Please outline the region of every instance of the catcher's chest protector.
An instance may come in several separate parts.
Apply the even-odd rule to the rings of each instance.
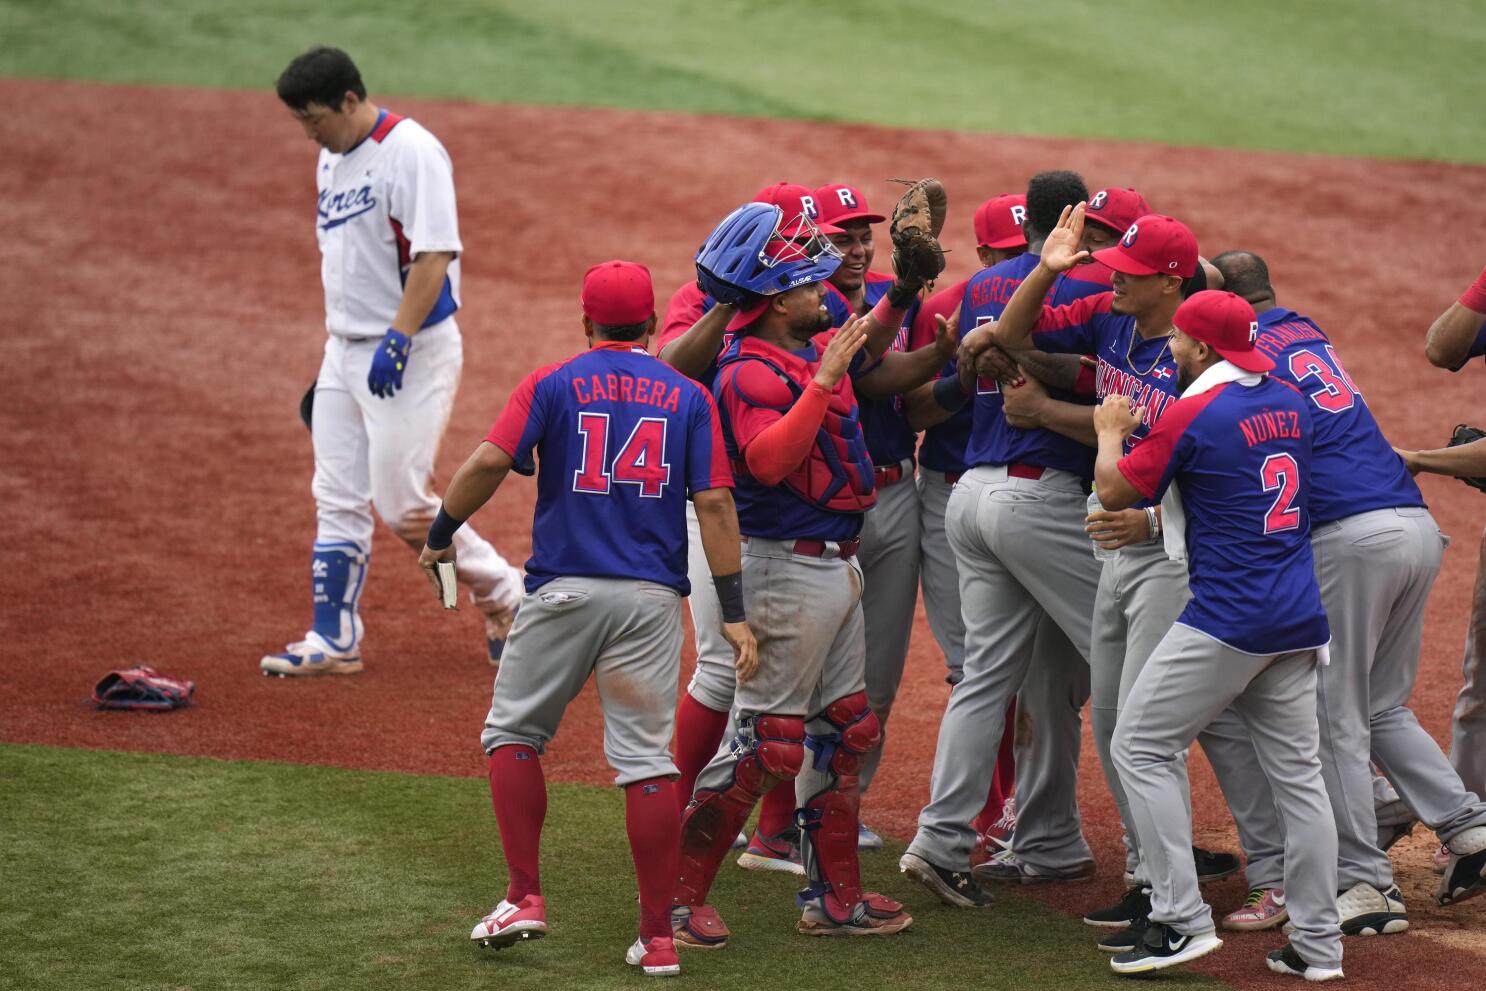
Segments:
[[[876,503],[874,472],[860,424],[859,409],[848,386],[834,390],[815,443],[806,459],[782,481],[785,486],[805,501],[824,510],[846,513],[864,512]],[[739,338],[720,361],[720,369],[739,362],[754,361],[766,367],[786,389],[760,390],[757,394],[743,388],[736,389],[744,404],[786,412],[798,400],[814,376],[815,366],[794,354],[749,337]],[[727,442],[735,473],[748,476],[747,468],[730,435]]]

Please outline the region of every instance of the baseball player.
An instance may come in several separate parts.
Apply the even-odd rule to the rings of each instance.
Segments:
[[[1258,313],[1257,349],[1276,364],[1272,376],[1295,386],[1310,402],[1314,429],[1309,512],[1317,579],[1332,632],[1331,663],[1319,673],[1320,758],[1338,832],[1340,925],[1344,935],[1390,933],[1407,929],[1407,917],[1388,856],[1379,848],[1371,760],[1381,768],[1407,805],[1444,840],[1457,865],[1441,885],[1437,898],[1444,904],[1478,893],[1486,884],[1486,804],[1467,788],[1407,705],[1418,671],[1425,605],[1439,571],[1446,542],[1407,469],[1389,445],[1329,339],[1312,320],[1278,306],[1265,261],[1251,252],[1231,251],[1213,259],[1227,288],[1247,300]]]
[[[537,857],[547,798],[540,758],[566,707],[592,675],[596,679],[604,718],[605,754],[626,797],[626,818],[640,894],[641,933],[625,960],[656,976],[680,972],[670,929],[670,894],[676,871],[678,839],[670,743],[682,634],[680,600],[688,591],[684,502],[692,498],[722,607],[721,632],[737,651],[739,677],[749,677],[757,651],[743,611],[736,514],[716,407],[705,390],[645,352],[656,323],[649,270],[633,262],[611,261],[588,270],[580,299],[589,350],[527,375],[490,432],[452,481],[419,560],[438,590],[437,563],[457,559],[453,538],[464,521],[491,497],[511,470],[528,475],[540,467],[525,599],[498,677],[481,741],[490,759],[491,794],[510,877],[505,897],[471,932],[472,940],[498,949],[548,932]]]
[[[1144,420],[1126,444],[1133,449],[1180,395],[1169,339],[1172,316],[1184,295],[1198,286],[1199,258],[1195,239],[1185,225],[1169,217],[1148,215],[1137,220],[1116,245],[1093,256],[1113,270],[1112,291],[1061,307],[1042,307],[1042,301],[1055,276],[1082,262],[1083,206],[1067,212],[1044,246],[1041,264],[1019,286],[993,333],[1000,345],[1017,354],[1030,342],[1040,349],[1097,355],[1095,389],[1100,398],[1120,392],[1144,410]],[[1114,721],[1143,665],[1189,598],[1186,567],[1168,558],[1158,541],[1161,513],[1153,504],[1115,514],[1097,511],[1090,515],[1090,537],[1118,553],[1104,561],[1095,605],[1091,655],[1094,733],[1109,784],[1126,825],[1128,891],[1118,904],[1086,914],[1085,923],[1123,931],[1106,936],[1100,947],[1113,952],[1130,949],[1139,934],[1134,924],[1146,912],[1149,877],[1141,866],[1138,839],[1109,750]],[[1200,738],[1233,814],[1248,861],[1247,876],[1251,888],[1280,886],[1284,877],[1279,824],[1255,759],[1248,731],[1236,712],[1228,712],[1205,725]],[[1195,849],[1200,880],[1222,878],[1239,870],[1237,857]],[[1053,422],[1053,429],[1085,434]]]
[[[454,315],[459,306],[460,244],[450,159],[440,142],[419,124],[370,103],[356,66],[344,51],[318,47],[293,60],[277,81],[277,93],[308,136],[321,146],[316,173],[318,197],[316,231],[321,253],[328,337],[314,392],[312,423],[317,531],[311,560],[313,623],[303,639],[261,659],[263,673],[285,676],[356,673],[362,670],[359,601],[369,564],[375,512],[416,552],[439,504],[430,487],[434,460],[455,396],[462,365],[462,340]],[[497,663],[521,593],[521,575],[470,527],[459,531],[459,578],[485,617],[488,658]]]
[[[738,334],[722,356],[715,387],[737,484],[746,600],[760,624],[758,673],[737,687],[733,712],[738,733],[703,770],[683,820],[673,925],[678,944],[709,949],[725,946],[729,932],[707,897],[726,849],[760,796],[777,784],[793,780],[808,884],[798,899],[804,910],[797,929],[808,935],[880,935],[900,932],[912,923],[897,902],[861,889],[857,856],[859,765],[880,734],[865,691],[861,572],[854,560],[865,511],[874,503],[873,469],[864,445],[849,370],[881,354],[904,314],[888,300],[878,306],[876,319],[854,318],[831,334],[823,284],[840,262],[835,247],[822,237],[792,238],[781,233],[779,208],[749,204],[729,216],[709,238],[698,257],[698,270],[733,288],[763,295],[740,309],[731,328]]]
[[[691,538],[688,574],[695,579],[688,605],[692,615],[697,658],[695,669],[677,711],[676,759],[679,775],[676,792],[682,811],[690,800],[698,773],[713,757],[726,731],[735,688],[732,648],[717,632],[718,603],[704,579],[707,567],[695,529],[694,513],[689,512],[688,523]],[[716,375],[718,357],[734,336],[728,325],[738,313],[733,305],[716,303],[695,280],[679,287],[668,304],[659,337],[659,356],[678,370],[711,388]],[[794,795],[788,786],[765,795],[760,812],[760,824],[752,847],[740,855],[739,865],[748,869],[803,874],[797,831],[794,827]],[[819,210],[809,188],[780,181],[758,191],[752,201],[779,206],[783,220],[782,232],[791,237],[799,236],[808,222],[827,237],[840,230],[819,223]],[[839,307],[833,314],[833,322],[844,321],[847,311],[834,300]],[[747,842],[741,832],[734,846],[744,846]]]
[[[1486,795],[1486,660],[1486,575],[1486,532],[1482,535],[1480,560],[1463,658],[1463,682],[1453,715],[1451,759],[1465,786],[1477,795]],[[1434,321],[1427,334],[1425,353],[1432,364],[1453,372],[1465,367],[1469,360],[1486,354],[1486,269],[1469,288]],[[1415,453],[1429,456],[1410,465],[1411,470],[1457,475],[1479,475],[1482,471],[1461,471],[1475,460],[1476,454],[1458,450]],[[1448,862],[1448,850],[1442,845],[1435,858],[1436,870],[1442,870]]]
[[[963,679],[964,631],[959,595],[957,565],[945,531],[945,511],[951,489],[968,468],[965,452],[971,429],[973,404],[967,402],[952,413],[933,402],[930,385],[903,399],[909,428],[923,431],[919,449],[918,487],[920,510],[920,580],[926,617],[948,667],[947,682],[953,685]],[[1007,710],[1006,723],[986,804],[973,822],[978,838],[971,860],[976,863],[991,846],[1007,845],[1016,823],[1014,742],[1017,734],[1015,700]],[[1027,240],[1023,227],[1027,215],[1025,194],[1001,194],[982,203],[972,215],[978,259],[985,270],[1026,252]],[[959,312],[968,278],[936,292],[923,302],[910,330],[909,347],[917,348],[933,336],[936,318]],[[957,366],[951,361],[940,373],[945,378],[957,376]]]
[[[1270,970],[1315,981],[1341,978],[1342,949],[1335,894],[1337,840],[1318,755],[1317,670],[1330,636],[1312,556],[1309,514],[1313,427],[1308,401],[1289,386],[1265,375],[1275,364],[1254,346],[1259,330],[1252,307],[1233,293],[1208,290],[1194,293],[1174,311],[1171,343],[1181,395],[1174,403],[1153,392],[1148,401],[1165,403],[1167,411],[1132,450],[1124,442],[1147,423],[1127,395],[1112,392],[1094,413],[1098,442],[1096,482],[1102,503],[1112,511],[1159,499],[1165,510],[1164,548],[1189,564],[1191,597],[1137,676],[1117,722],[1113,752],[1138,834],[1143,865],[1152,883],[1150,921],[1135,946],[1110,958],[1115,972],[1131,976],[1173,966],[1213,952],[1222,945],[1197,885],[1183,754],[1204,726],[1224,712],[1235,711],[1252,733],[1257,758],[1283,822],[1285,882],[1292,932],[1288,945],[1267,955]],[[1161,218],[1145,217],[1120,243],[1127,252],[1146,236],[1163,243]]]
[[[1093,467],[1090,448],[1048,431],[1007,430],[1000,414],[1001,387],[993,378],[975,382],[972,431],[963,456],[972,469],[956,481],[946,509],[945,528],[957,560],[965,650],[964,677],[952,690],[937,741],[929,804],[920,812],[918,831],[899,867],[949,905],[983,908],[994,901],[969,866],[976,835],[971,823],[985,801],[994,768],[985,759],[1003,737],[1006,710],[1019,689],[1035,728],[1030,749],[1019,760],[1019,808],[1013,846],[1024,859],[1014,861],[1017,879],[1032,882],[1083,879],[1093,874],[1092,856],[1081,834],[1076,798],[1079,710],[1088,692],[1088,626],[1099,569],[1081,529],[1084,492]],[[966,284],[959,314],[966,329],[994,320],[1025,273],[1037,265],[1042,239],[1063,211],[1088,195],[1080,178],[1071,172],[1052,172],[1033,177],[1028,187],[1025,223],[1030,251],[975,274]],[[1070,301],[1105,290],[1103,285],[1070,276],[1059,281],[1056,299]],[[973,364],[962,354],[963,377],[942,380],[933,387],[941,394],[969,379]]]

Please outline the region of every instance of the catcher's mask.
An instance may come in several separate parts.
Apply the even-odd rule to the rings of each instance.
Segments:
[[[714,279],[758,296],[770,296],[801,285],[826,279],[840,266],[842,254],[809,216],[802,213],[786,221],[779,206],[761,203],[748,203],[736,209],[717,226],[697,253],[696,263],[702,288],[707,291],[709,281]]]

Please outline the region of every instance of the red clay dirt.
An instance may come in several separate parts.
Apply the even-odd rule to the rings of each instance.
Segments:
[[[306,563],[313,532],[310,447],[295,406],[318,366],[324,329],[312,226],[314,150],[271,94],[3,80],[1,193],[11,212],[0,254],[8,304],[0,489],[16,527],[0,578],[0,651],[26,685],[0,702],[0,740],[478,776],[484,771],[477,739],[491,684],[476,613],[443,614],[403,545],[381,529],[365,599],[367,673],[306,684],[261,678],[256,659],[300,634],[308,620]],[[854,182],[881,207],[893,193],[886,176],[937,174],[952,193],[950,277],[966,275],[975,261],[969,223],[972,206],[1046,168],[1075,167],[1096,184],[1137,185],[1158,209],[1187,219],[1208,255],[1235,246],[1266,255],[1285,303],[1312,314],[1331,334],[1391,439],[1404,447],[1442,444],[1455,421],[1479,419],[1480,368],[1450,376],[1427,365],[1421,345],[1428,322],[1478,270],[1486,170],[1470,167],[664,114],[394,100],[443,138],[456,164],[464,241],[466,370],[438,471],[442,483],[479,440],[522,374],[581,348],[577,287],[587,265],[616,255],[648,263],[664,295],[690,277],[692,254],[717,217],[777,179]],[[1424,837],[1400,846],[1400,875],[1415,921],[1408,935],[1346,943],[1351,987],[1477,987],[1486,955],[1486,900],[1435,910]],[[1430,607],[1415,711],[1445,741],[1486,501],[1456,482],[1430,478],[1422,484],[1442,527],[1456,538]],[[906,840],[924,799],[939,716],[947,698],[940,656],[920,616],[884,764],[864,814],[880,830]],[[168,716],[98,714],[81,701],[105,670],[143,662],[199,683],[199,705]],[[1082,797],[1087,829],[1101,867],[1096,883],[1037,895],[1072,912],[1119,892],[1118,827],[1092,749],[1085,747]],[[592,689],[572,707],[545,764],[554,779],[607,782]],[[515,477],[473,523],[516,562],[528,554],[533,486]],[[1242,986],[1285,986],[1257,960],[1280,936],[1239,937],[1204,969]],[[1193,777],[1198,839],[1235,849],[1227,816],[1205,765]],[[1236,879],[1208,892],[1220,912],[1243,897]]]

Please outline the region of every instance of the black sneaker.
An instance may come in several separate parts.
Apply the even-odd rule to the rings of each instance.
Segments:
[[[1123,929],[1111,933],[1102,938],[1098,944],[1098,949],[1112,954],[1132,951],[1140,944],[1146,930],[1150,924],[1147,917],[1142,916]]]
[[[1302,959],[1292,944],[1288,944],[1282,949],[1273,951],[1268,954],[1266,960],[1269,969],[1276,973],[1292,976],[1301,977],[1307,981],[1316,982],[1340,979],[1344,976],[1340,968],[1331,969],[1311,966]]]
[[[1231,853],[1211,851],[1194,846],[1192,849],[1197,876],[1199,883],[1206,883],[1223,879],[1232,875],[1240,870],[1241,864],[1237,856]]]
[[[1085,924],[1103,928],[1124,928],[1147,916],[1150,910],[1150,894],[1149,889],[1136,886],[1128,889],[1117,904],[1090,912],[1082,918]]]
[[[994,897],[977,883],[969,871],[954,871],[938,866],[911,852],[905,852],[899,862],[900,872],[911,877],[933,893],[945,904],[956,907],[969,908],[985,908],[994,904]]]
[[[1175,966],[1206,955],[1219,949],[1223,944],[1214,930],[1196,934],[1182,934],[1164,923],[1152,922],[1143,934],[1140,944],[1130,951],[1118,953],[1111,958],[1111,966],[1117,973],[1129,975],[1140,974]]]

